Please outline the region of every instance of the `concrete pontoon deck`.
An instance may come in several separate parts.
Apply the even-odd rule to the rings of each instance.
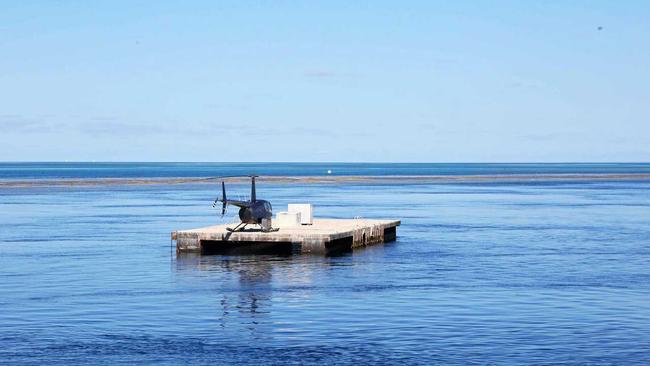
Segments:
[[[172,239],[176,241],[177,252],[226,253],[268,252],[283,251],[294,253],[309,253],[326,254],[332,252],[346,250],[373,244],[392,241],[396,240],[396,227],[400,225],[399,220],[353,219],[315,219],[312,225],[281,227],[275,232],[262,232],[257,228],[236,232],[229,232],[226,228],[236,226],[232,224],[217,225],[196,229],[178,231],[172,232]]]

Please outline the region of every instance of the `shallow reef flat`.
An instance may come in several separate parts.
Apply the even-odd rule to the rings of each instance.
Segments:
[[[260,176],[260,180],[270,183],[326,184],[365,183],[390,184],[445,183],[485,183],[550,182],[613,181],[650,181],[650,174],[644,173],[625,173],[621,174],[609,173],[581,174],[569,173],[571,174],[506,174],[470,175],[383,175],[316,176]],[[217,177],[185,177],[181,178],[93,178],[71,179],[6,179],[0,180],[0,188],[18,188],[68,186],[111,186],[116,185],[197,184],[212,183],[223,180]],[[245,178],[224,178],[225,182],[244,183],[249,179]]]

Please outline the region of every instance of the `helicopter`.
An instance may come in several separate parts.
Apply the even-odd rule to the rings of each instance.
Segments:
[[[272,206],[270,202],[265,200],[260,200],[256,198],[256,192],[255,181],[256,175],[250,175],[251,181],[251,193],[250,200],[235,200],[227,199],[226,193],[225,182],[222,180],[222,197],[215,200],[212,206],[217,207],[217,202],[222,202],[222,218],[226,211],[227,205],[231,205],[239,207],[239,217],[241,222],[234,228],[226,228],[229,232],[243,231],[247,225],[251,224],[260,226],[262,232],[271,232],[280,230],[271,226],[272,212]]]

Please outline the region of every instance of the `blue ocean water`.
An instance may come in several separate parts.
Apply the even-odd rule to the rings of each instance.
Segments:
[[[56,162],[14,163],[0,162],[0,179],[26,179],[145,178],[208,177],[228,175],[245,175],[254,174],[270,176],[319,176],[332,175],[336,176],[355,175],[380,176],[393,175],[482,175],[505,174],[599,174],[650,173],[650,163],[559,163],[551,164],[529,163],[509,164],[495,163],[491,164],[479,163],[60,163]]]
[[[134,185],[10,188],[0,189],[0,365],[89,364],[230,364],[650,364],[650,181],[610,181],[435,184],[400,183],[272,184],[259,180],[258,196],[272,201],[276,210],[295,200],[313,202],[317,216],[348,218],[355,216],[402,219],[397,241],[331,257],[274,255],[222,256],[175,255],[170,240],[170,231],[224,222],[210,206],[219,188],[214,184]],[[247,184],[230,184],[232,195],[247,195]]]

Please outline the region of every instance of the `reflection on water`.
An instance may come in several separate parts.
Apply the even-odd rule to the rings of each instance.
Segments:
[[[250,324],[255,325],[259,323],[259,318],[268,313],[272,294],[272,279],[273,265],[278,261],[289,259],[292,257],[262,256],[230,256],[226,257],[214,255],[200,255],[188,253],[179,253],[176,260],[176,271],[181,274],[194,271],[225,272],[235,275],[238,279],[238,291],[224,291],[216,296],[220,297],[219,308],[214,310],[221,313],[220,319],[221,327],[225,327],[225,323],[232,311],[237,311],[241,317],[249,318]]]
[[[320,288],[324,289],[334,286],[328,281],[323,281],[321,276],[338,269],[350,270],[358,264],[351,252],[334,254],[326,256],[306,255],[203,255],[192,253],[176,253],[175,273],[187,281],[203,281],[212,279],[219,284],[215,288],[213,294],[218,300],[202,311],[209,311],[219,315],[217,321],[219,328],[236,327],[245,324],[244,328],[255,338],[273,339],[278,330],[287,333],[302,332],[295,319],[287,322],[274,320],[270,317],[273,311],[273,291],[279,292],[279,297],[285,301],[288,294],[297,303],[290,306],[299,310],[302,301],[309,301],[311,292]],[[383,254],[383,247],[394,243],[386,243],[365,248],[355,249],[356,253],[363,252],[369,258]],[[354,280],[339,277],[334,283]]]
[[[203,255],[191,253],[177,253],[175,262],[177,274],[190,277],[197,276],[202,277],[201,272],[208,275],[215,274],[220,277],[230,278],[229,285],[220,286],[215,294],[218,300],[212,309],[206,309],[202,311],[214,311],[219,314],[218,323],[221,328],[226,328],[229,322],[245,323],[252,336],[256,338],[268,338],[273,332],[265,332],[269,322],[268,316],[271,311],[274,286],[283,285],[294,287],[311,287],[313,282],[311,265],[319,263],[324,266],[334,263],[328,257],[289,255],[284,254],[278,255]],[[274,272],[280,273],[274,281]],[[233,316],[233,311],[238,314]]]

